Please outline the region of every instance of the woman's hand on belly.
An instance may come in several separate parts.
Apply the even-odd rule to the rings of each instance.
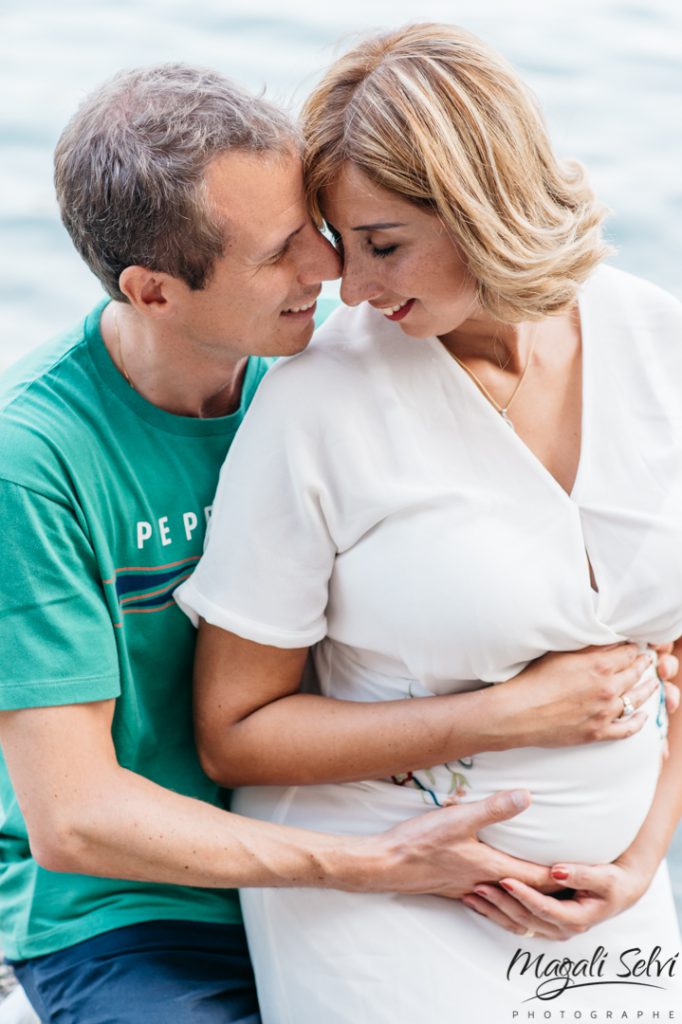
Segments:
[[[644,894],[652,880],[651,873],[623,857],[611,864],[594,866],[582,865],[557,866],[552,869],[552,876],[564,887],[570,898],[560,899],[545,895],[517,879],[508,878],[500,881],[499,886],[491,885],[476,886],[473,894],[464,897],[463,902],[471,909],[495,922],[506,930],[528,937],[532,934],[552,940],[564,941],[584,932],[600,922],[618,914],[630,907]]]
[[[659,685],[655,672],[646,672],[652,665],[652,654],[642,653],[633,643],[605,647],[590,647],[578,652],[550,653],[532,663],[516,677],[495,687],[494,699],[498,702],[495,719],[509,728],[499,744],[489,749],[507,749],[521,747],[551,747],[574,746],[629,737],[640,730],[646,720],[646,714],[639,710]],[[635,711],[630,717],[623,717],[625,695]]]
[[[512,875],[499,881],[498,885],[477,886],[472,895],[463,899],[467,906],[494,921],[502,927],[517,934],[535,933],[551,939],[568,939],[625,910],[636,902],[649,887],[665,854],[682,812],[682,795],[679,784],[682,767],[682,721],[676,716],[670,727],[670,755],[661,772],[654,800],[646,819],[631,845],[611,864],[591,865],[564,863],[554,865],[549,873],[571,898],[558,900],[547,896]],[[682,639],[674,646],[674,658],[667,649],[659,650],[659,672],[671,680],[675,677],[682,652]],[[668,696],[668,710],[675,710],[680,696]],[[678,674],[674,691],[682,683]]]

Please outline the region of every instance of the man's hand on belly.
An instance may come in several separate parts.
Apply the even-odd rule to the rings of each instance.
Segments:
[[[515,817],[530,805],[530,796],[525,790],[494,794],[484,800],[451,806],[417,816],[382,834],[357,841],[355,852],[357,873],[346,887],[354,891],[375,891],[430,894],[458,899],[473,892],[477,886],[496,882],[512,875],[538,890],[550,891],[561,887],[551,877],[548,867],[512,857],[489,846],[477,839],[477,833],[487,826]]]

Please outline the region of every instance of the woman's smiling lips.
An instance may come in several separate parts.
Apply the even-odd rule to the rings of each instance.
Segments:
[[[397,305],[389,307],[375,307],[388,319],[395,322],[404,318],[410,311],[416,299],[412,298]]]

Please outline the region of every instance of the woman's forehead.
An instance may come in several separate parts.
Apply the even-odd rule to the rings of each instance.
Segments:
[[[319,201],[321,212],[335,227],[353,230],[378,230],[382,227],[393,227],[433,221],[433,212],[376,183],[356,165],[348,163],[341,167],[337,176],[320,191]]]
[[[412,204],[401,197],[377,184],[354,164],[347,163],[342,165],[334,179],[320,191],[320,205],[324,213],[329,208],[345,218],[364,217],[368,214],[382,211],[381,215],[394,219],[405,216]]]

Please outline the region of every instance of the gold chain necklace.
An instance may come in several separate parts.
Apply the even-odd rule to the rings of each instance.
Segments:
[[[115,328],[118,365],[124,378],[132,390],[139,394],[138,390],[132,380],[126,366],[122,349],[122,343],[118,313],[118,308],[113,305],[112,314]],[[223,386],[211,397],[215,399],[233,383],[232,378],[229,378]],[[200,411],[197,415],[197,418],[204,418],[204,413]],[[229,413],[225,412],[219,415],[226,415]]]
[[[118,360],[121,371],[126,381],[133,391],[137,390],[127,370],[123,355],[120,328],[118,316],[118,308],[114,305],[112,312],[116,335]]]
[[[519,392],[530,367],[537,338],[537,331],[528,355],[526,364],[512,393],[505,405],[501,405],[494,397],[470,367],[468,367],[455,353],[449,352],[458,364],[467,374],[490,403],[500,415],[506,424],[513,430],[515,429],[513,424],[508,414],[509,408]]]

